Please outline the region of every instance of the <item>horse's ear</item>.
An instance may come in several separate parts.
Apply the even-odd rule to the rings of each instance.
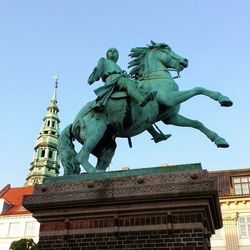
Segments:
[[[156,43],[152,40],[149,42],[152,44],[147,44],[147,47],[150,48],[154,47]]]
[[[156,41],[155,43],[152,39],[151,41],[151,45],[154,46],[156,45]]]

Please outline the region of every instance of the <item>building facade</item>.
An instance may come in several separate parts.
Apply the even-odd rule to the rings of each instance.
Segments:
[[[24,195],[29,195],[33,193],[34,186],[12,188],[8,183],[0,192],[0,250],[8,250],[12,242],[18,240],[22,238],[31,238],[37,243],[39,239],[39,229],[40,225],[35,218],[33,218],[31,213],[22,206],[22,200]]]
[[[215,235],[211,239],[211,245],[213,250],[250,250],[250,169],[237,169],[239,170],[211,171],[210,172],[210,177],[216,180],[219,192],[219,196],[223,220],[223,229],[217,230]]]

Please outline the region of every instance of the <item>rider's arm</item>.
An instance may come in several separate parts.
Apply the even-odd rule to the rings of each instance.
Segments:
[[[93,84],[94,82],[99,80],[102,75],[104,63],[104,58],[101,58],[98,63],[96,67],[94,69],[90,76],[89,75],[88,81],[89,85]]]

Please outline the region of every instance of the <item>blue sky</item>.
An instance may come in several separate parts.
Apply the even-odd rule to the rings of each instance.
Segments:
[[[0,48],[0,113],[1,163],[0,188],[10,183],[14,186],[22,186],[29,171],[29,165],[32,158],[34,145],[49,103],[52,97],[54,84],[53,75],[59,74],[58,103],[61,130],[73,120],[77,112],[86,102],[95,98],[93,90],[102,84],[96,83],[89,87],[86,80],[100,57],[104,56],[108,47],[116,47],[120,52],[119,64],[123,69],[127,69],[129,49],[138,46],[144,46],[152,40],[169,44],[176,53],[189,59],[189,67],[183,71],[177,82],[181,90],[185,90],[200,86],[219,91],[233,99],[234,106],[230,108],[223,108],[217,103],[203,96],[196,97],[182,104],[180,113],[190,118],[202,121],[205,125],[223,136],[231,144],[229,149],[219,149],[198,131],[190,128],[183,128],[158,124],[163,132],[173,134],[169,140],[155,145],[146,132],[133,138],[133,149],[129,148],[126,139],[118,139],[116,153],[109,170],[120,169],[125,166],[136,168],[158,166],[163,163],[176,164],[200,162],[205,170],[248,168],[250,161],[249,157],[250,125],[249,107],[250,61],[250,2],[246,0],[231,1],[227,0],[196,1],[192,0],[184,1],[157,0],[151,1],[136,1],[132,0],[122,1],[106,0],[66,1],[62,0],[24,1],[2,0],[0,4],[0,29],[1,33]]]

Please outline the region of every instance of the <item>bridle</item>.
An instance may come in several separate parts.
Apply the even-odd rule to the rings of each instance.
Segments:
[[[178,74],[172,78],[175,79],[182,77],[180,75],[180,70],[178,70],[175,68],[166,68],[170,71],[174,71]],[[167,53],[170,57],[176,61],[176,66],[178,63],[178,62],[177,58],[173,56],[173,55],[169,53],[170,52],[165,50],[167,49],[164,49],[164,52]],[[169,47],[168,50],[171,50]]]
[[[162,71],[174,71],[178,74],[177,75],[173,77],[171,75],[171,78],[169,76],[169,80],[170,79],[176,79],[181,77],[180,72],[180,71],[181,70],[175,69],[179,67],[174,68],[170,67],[168,68],[165,69],[167,70],[162,69],[158,70],[154,70],[146,73],[144,75],[141,79],[149,79],[147,80],[154,79],[160,79],[157,77],[151,77],[147,76],[150,75],[152,73]],[[178,59],[171,54],[170,54],[168,50],[167,52],[164,48],[164,53],[168,54],[168,56],[169,56],[176,61],[176,65],[178,65],[179,62]],[[166,77],[163,78],[166,79]]]

